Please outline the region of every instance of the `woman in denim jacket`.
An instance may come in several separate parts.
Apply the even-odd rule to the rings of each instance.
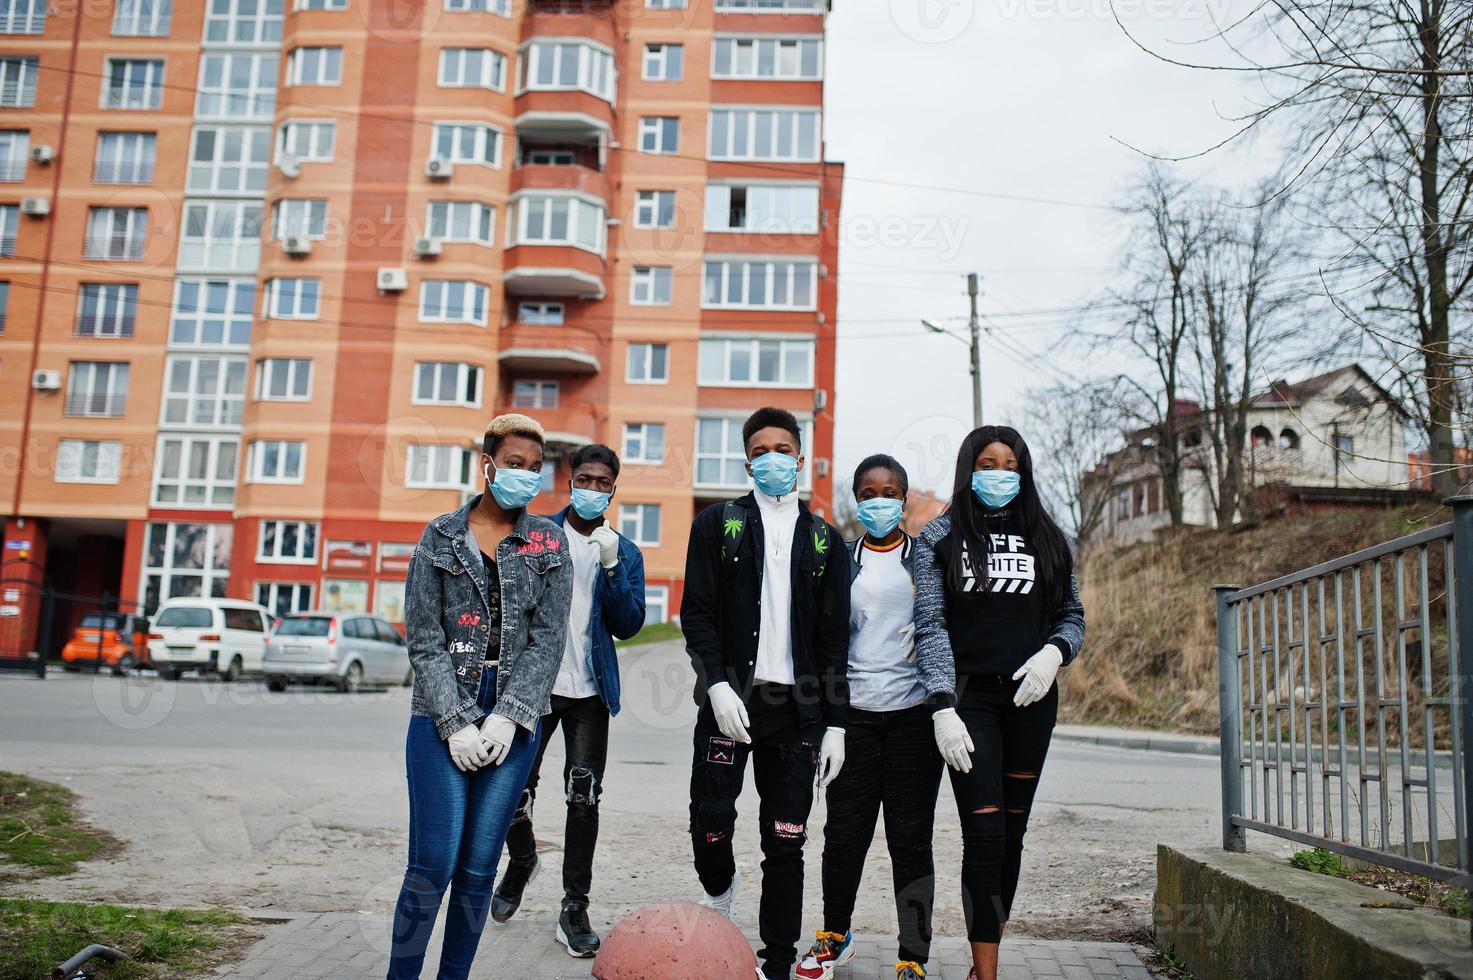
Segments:
[[[501,849],[536,750],[539,717],[549,710],[550,693],[563,654],[573,575],[561,528],[525,509],[540,487],[544,436],[540,424],[524,415],[508,414],[493,419],[486,429],[481,460],[488,490],[428,524],[412,557],[406,583],[406,633],[414,677],[412,711],[406,745],[410,819],[407,869],[394,914],[389,980],[419,978],[431,932],[446,887],[451,891],[438,976],[444,980],[467,978],[486,918]]]

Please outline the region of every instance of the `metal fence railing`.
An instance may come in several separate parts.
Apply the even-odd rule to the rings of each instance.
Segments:
[[[1473,496],[1452,499],[1453,521],[1250,587],[1216,586],[1221,724],[1223,848],[1244,851],[1249,829],[1442,881],[1469,883],[1468,814],[1473,807],[1473,677]]]

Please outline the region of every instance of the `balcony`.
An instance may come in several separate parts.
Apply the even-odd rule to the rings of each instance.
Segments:
[[[602,368],[593,339],[584,331],[569,327],[549,326],[542,327],[517,324],[504,329],[501,334],[501,349],[497,359],[502,367],[510,371],[529,376],[553,374],[589,375],[598,373]]]
[[[508,266],[502,277],[507,294],[519,296],[537,296],[557,298],[602,299],[606,294],[603,277],[604,263],[601,257],[577,248],[566,246],[538,246],[525,245],[509,248],[506,253]]]
[[[498,411],[524,413],[536,419],[543,426],[545,443],[549,455],[557,456],[594,442],[596,437],[595,421],[592,409],[588,404],[571,404],[548,408],[536,408],[504,403]]]

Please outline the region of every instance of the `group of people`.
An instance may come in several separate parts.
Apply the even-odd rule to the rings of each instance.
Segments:
[[[909,485],[903,466],[887,454],[867,457],[854,472],[853,489],[863,534],[849,542],[803,502],[796,487],[805,462],[798,421],[786,410],[762,407],[741,430],[753,491],[699,513],[691,527],[680,616],[696,678],[689,830],[702,904],[730,917],[739,883],[732,841],[747,761],[752,760],[761,848],[758,978],[824,978],[854,957],[851,921],[868,848],[883,813],[898,923],[897,980],[924,979],[932,936],[934,815],[943,769],[950,774],[961,825],[963,907],[976,978],[995,980],[1000,942],[1018,884],[1024,834],[1058,710],[1057,674],[1083,647],[1084,620],[1067,539],[1040,503],[1027,444],[1013,428],[983,425],[962,440],[949,509],[912,538],[901,527]],[[543,753],[559,725],[564,730],[566,825],[557,939],[574,956],[594,956],[601,942],[587,914],[610,721],[621,705],[615,641],[638,633],[645,616],[643,554],[604,519],[619,478],[619,456],[605,445],[584,446],[571,459],[570,506],[547,518],[529,512],[542,481],[543,431],[535,419],[510,413],[490,421],[480,455],[487,490],[426,526],[407,573],[405,616],[415,686],[405,754],[411,818],[407,867],[394,915],[389,979],[419,978],[435,919],[449,890],[438,977],[466,978],[486,919],[510,920],[539,864],[532,825]],[[815,792],[828,796],[822,863],[823,916],[813,944],[801,958],[803,853]],[[498,884],[495,873],[504,847],[509,859]]]

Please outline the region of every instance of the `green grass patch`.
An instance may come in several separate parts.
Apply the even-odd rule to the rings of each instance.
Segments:
[[[646,626],[630,640],[616,642],[616,647],[625,647],[681,639],[683,634],[679,626],[672,622],[665,622]]]
[[[1297,852],[1291,856],[1290,863],[1297,868],[1334,877],[1347,878],[1351,876],[1351,872],[1338,854],[1322,848],[1316,848]]]
[[[108,980],[152,980],[209,971],[213,966],[258,937],[241,916],[222,911],[145,910],[112,905],[92,905],[0,898],[0,980],[29,980],[50,975],[51,969],[91,943],[101,943],[125,951],[132,959],[109,965],[92,964],[96,974]]]
[[[76,795],[66,787],[14,773],[0,771],[0,861],[33,875],[63,875],[75,873],[79,862],[115,853],[123,843],[105,831],[87,824],[78,812]]]

